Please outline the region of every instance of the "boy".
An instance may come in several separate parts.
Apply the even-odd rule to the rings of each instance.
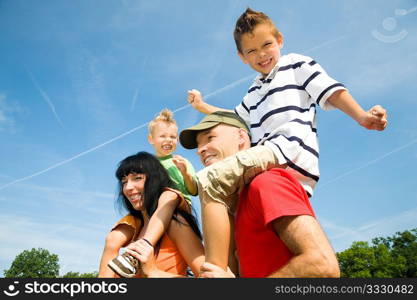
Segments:
[[[149,132],[148,139],[149,143],[154,147],[156,156],[165,168],[176,185],[178,190],[181,191],[187,201],[191,204],[191,195],[193,196],[197,195],[197,184],[195,178],[195,172],[193,167],[189,161],[179,155],[171,155],[176,149],[178,138],[178,128],[173,117],[173,113],[168,109],[164,109],[149,123],[148,128]]]
[[[289,169],[300,182],[310,197],[313,195],[313,189],[319,178],[318,159],[318,145],[316,125],[316,105],[320,105],[325,110],[337,108],[349,115],[362,126],[371,130],[384,130],[387,125],[385,110],[377,104],[366,113],[353,98],[342,84],[329,77],[323,69],[311,58],[297,54],[279,55],[283,44],[283,36],[277,29],[270,18],[261,12],[257,12],[248,8],[237,21],[234,33],[234,37],[239,56],[243,62],[259,73],[243,100],[235,109],[235,113],[245,120],[250,128],[253,147],[237,154],[219,163],[214,164],[197,173],[199,194],[202,205],[203,226],[206,252],[206,261],[226,269],[228,261],[229,237],[224,233],[230,232],[230,224],[226,218],[219,219],[216,215],[221,210],[232,210],[238,191],[257,174],[274,166]],[[188,100],[194,108],[203,113],[208,114],[221,109],[205,103],[197,90],[190,90]],[[216,181],[220,174],[229,181]]]
[[[158,201],[158,207],[151,219],[148,227],[142,239],[153,246],[161,237],[166,230],[173,214],[175,207],[182,206],[186,211],[191,211],[191,195],[197,195],[197,184],[195,178],[195,172],[193,167],[189,161],[178,155],[172,155],[176,148],[178,140],[178,128],[170,110],[164,109],[149,123],[148,128],[149,132],[148,139],[149,143],[154,147],[157,158],[167,171],[171,179],[175,184],[177,189],[182,193],[186,202],[180,202],[177,197],[170,199],[165,197]],[[134,257],[125,252],[109,262],[109,267],[118,274],[123,277],[132,277],[136,274],[139,263]],[[135,232],[140,232],[141,223],[135,227],[130,224],[134,229]]]

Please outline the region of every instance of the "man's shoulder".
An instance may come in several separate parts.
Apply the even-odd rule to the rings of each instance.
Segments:
[[[256,176],[247,187],[249,193],[255,193],[259,192],[264,195],[271,194],[282,194],[283,190],[291,191],[291,194],[297,195],[302,198],[308,197],[304,189],[299,181],[295,175],[294,170],[288,170],[280,168],[273,168],[262,173]]]

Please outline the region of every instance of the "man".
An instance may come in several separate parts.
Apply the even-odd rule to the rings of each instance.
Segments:
[[[230,214],[234,215],[235,223],[234,233],[239,264],[239,272],[241,277],[340,277],[338,262],[333,250],[325,234],[318,223],[305,191],[297,180],[293,178],[290,172],[284,169],[274,168],[259,175],[240,192],[238,203],[232,203],[227,207]],[[180,141],[183,146],[188,149],[197,148],[197,152],[205,168],[226,158],[240,151],[250,147],[249,132],[243,120],[233,113],[224,111],[218,111],[206,116],[200,123],[181,132]],[[230,277],[231,273],[213,264],[206,262],[202,267],[200,277]],[[215,224],[215,220],[205,218],[203,212],[203,231]],[[203,210],[210,209],[210,203],[202,202]],[[217,181],[223,180],[220,173]]]

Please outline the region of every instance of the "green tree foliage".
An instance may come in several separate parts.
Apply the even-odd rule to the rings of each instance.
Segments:
[[[4,270],[4,276],[7,278],[59,278],[59,260],[58,255],[49,253],[49,251],[41,248],[35,249],[30,250],[26,250],[16,256],[9,270]],[[74,272],[70,271],[63,275],[62,278],[98,278],[98,272],[84,273]]]
[[[379,237],[372,240],[372,245],[362,241],[353,243],[351,247],[344,251],[337,254],[340,266],[342,277],[359,278],[386,278],[417,277],[417,229],[412,229],[411,231],[397,232],[394,236],[386,238]]]
[[[374,243],[385,244],[389,248],[391,252],[394,257],[401,257],[405,258],[406,262],[406,269],[404,277],[417,278],[417,227],[409,231],[397,232],[393,237],[383,238],[377,238],[373,240]]]
[[[54,278],[58,277],[59,271],[58,256],[55,254],[50,254],[49,251],[41,248],[36,249],[32,247],[32,250],[25,250],[17,256],[12,263],[10,269],[4,271],[4,276],[7,278]]]
[[[72,272],[70,271],[62,276],[62,278],[97,278],[98,276],[98,272],[84,273],[80,274],[79,272]]]

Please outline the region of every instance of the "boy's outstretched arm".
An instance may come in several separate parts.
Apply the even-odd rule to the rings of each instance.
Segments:
[[[189,91],[188,90],[188,95],[187,100],[192,106],[194,108],[200,112],[206,114],[210,114],[217,111],[232,111],[230,110],[229,110],[217,107],[204,102],[203,98],[201,94],[198,90],[194,89],[193,89]]]
[[[187,191],[192,195],[195,196],[198,194],[198,189],[196,180],[194,176],[188,171],[187,166],[186,160],[181,156],[179,155],[174,155],[173,157],[173,161],[176,166],[182,174]]]
[[[179,203],[179,199],[177,194],[171,191],[164,191],[159,198],[158,203],[157,209],[151,217],[143,238],[150,242],[154,247],[160,239],[167,230],[169,225],[172,218],[173,213],[175,209]]]
[[[360,106],[350,94],[347,90],[338,90],[331,95],[328,100],[330,104],[331,104],[345,113],[351,117],[355,120],[362,126],[370,130],[376,130],[381,131],[385,129],[388,123],[386,110],[379,105],[374,106],[370,110],[366,111]]]

